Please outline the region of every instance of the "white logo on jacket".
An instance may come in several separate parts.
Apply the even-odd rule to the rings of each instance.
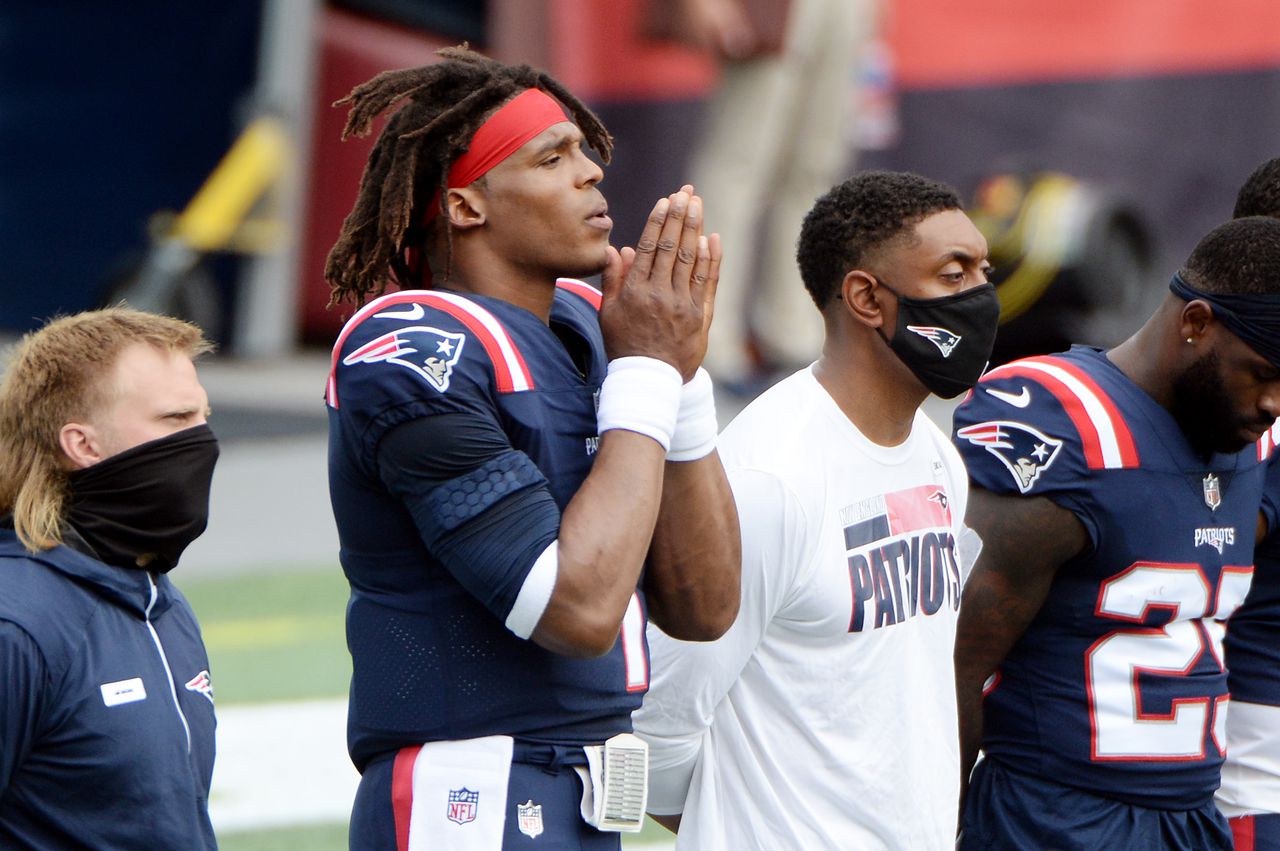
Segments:
[[[214,702],[213,692],[211,684],[211,679],[208,670],[202,670],[185,684],[185,688],[190,691],[203,695],[212,703]]]

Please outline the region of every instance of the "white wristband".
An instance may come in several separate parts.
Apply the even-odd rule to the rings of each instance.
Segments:
[[[640,356],[630,356],[613,359],[608,365],[608,372],[600,390],[597,414],[598,430],[600,434],[612,429],[624,429],[645,435],[657,441],[665,450],[670,447],[672,434],[675,429],[682,388],[682,377],[676,368],[656,358]]]
[[[693,378],[682,388],[676,424],[666,460],[678,462],[699,460],[715,450],[718,427],[712,379],[706,370],[700,367]]]

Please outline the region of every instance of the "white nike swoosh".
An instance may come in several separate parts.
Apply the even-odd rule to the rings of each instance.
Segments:
[[[984,388],[987,393],[1002,401],[1019,408],[1025,408],[1030,404],[1031,396],[1029,388],[1023,385],[1020,393],[1017,394],[992,388]]]
[[[375,318],[388,318],[401,319],[411,321],[415,321],[423,318],[425,314],[423,305],[415,303],[408,310],[394,311],[385,311],[375,314]]]

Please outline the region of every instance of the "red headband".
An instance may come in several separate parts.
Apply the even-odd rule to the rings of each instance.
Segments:
[[[447,185],[451,189],[466,187],[511,155],[524,144],[551,126],[569,120],[558,102],[539,89],[531,88],[525,90],[502,106],[479,127],[473,136],[467,152],[458,157],[449,170]]]
[[[536,87],[525,90],[503,105],[480,126],[473,135],[469,149],[455,160],[448,172],[447,184],[448,188],[460,188],[468,186],[510,156],[528,141],[555,124],[569,120],[558,102]],[[431,277],[426,261],[416,248],[406,247],[405,258],[411,268],[421,265],[421,278],[424,287],[430,287]],[[440,193],[436,191],[425,211],[423,221],[428,222],[439,213]]]

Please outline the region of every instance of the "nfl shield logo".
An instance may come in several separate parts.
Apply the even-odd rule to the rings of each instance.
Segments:
[[[446,816],[449,820],[461,825],[475,820],[477,812],[479,793],[463,788],[449,791]]]
[[[524,804],[518,804],[517,807],[519,828],[522,833],[532,838],[539,836],[543,831],[542,806],[529,800]]]
[[[1211,510],[1215,510],[1221,505],[1221,494],[1218,476],[1210,474],[1204,478],[1203,483],[1204,498],[1207,505]]]

